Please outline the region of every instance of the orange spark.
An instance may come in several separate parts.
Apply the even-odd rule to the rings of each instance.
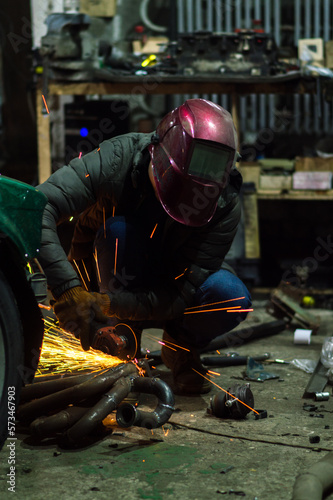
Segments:
[[[100,148],[98,148],[97,151],[100,151]]]
[[[115,212],[115,206],[113,206],[112,218],[113,216],[114,218]]]
[[[241,307],[242,306],[235,306],[231,308],[229,307],[224,308],[210,309],[205,310],[191,311],[187,311],[185,310],[184,314],[192,314],[199,313],[212,312],[225,310],[236,309],[238,310],[234,312],[238,312]]]
[[[42,96],[46,110],[49,115],[49,110],[47,105],[46,100],[43,94]]]
[[[100,271],[99,270],[98,260],[97,253],[97,249],[95,249],[95,254],[93,254],[95,259],[97,271],[98,273],[98,278],[101,283]]]
[[[150,236],[150,240],[152,238],[156,229],[158,224],[156,222],[156,224]]]
[[[220,374],[211,370],[208,370],[208,373],[215,375],[220,376]]]
[[[166,347],[171,349],[172,350],[177,351],[177,349],[175,349],[172,347],[167,345],[163,342],[162,341],[158,341],[158,343]]]
[[[176,277],[175,276],[175,280],[176,280],[185,274],[188,268],[186,268],[183,273]]]
[[[218,350],[215,351],[220,355],[220,351]]]
[[[104,232],[104,238],[106,238],[106,232],[105,217],[105,207],[103,207],[103,216]]]
[[[242,296],[244,297],[235,298],[226,300],[213,303],[208,304],[204,304],[196,306],[186,308],[186,310],[195,309],[201,307],[206,307],[223,303],[229,302],[231,301],[244,299],[246,297]]]
[[[82,258],[82,263],[86,274],[89,282],[90,282],[90,278],[87,270],[83,259]]]
[[[79,156],[79,160],[81,158],[82,154],[82,152],[80,152]]]
[[[162,426],[162,428],[165,438],[168,434],[170,429],[164,429],[164,426]]]
[[[151,335],[150,336],[147,332],[146,336],[150,337],[151,339],[155,340],[159,343],[166,346],[166,347],[170,347],[169,346],[165,344],[171,344],[171,345],[179,348],[190,352],[190,350],[186,348],[171,342],[167,341],[165,341],[161,342],[159,338]]]
[[[253,311],[253,308],[249,308],[251,309],[238,309],[237,311],[233,310],[227,310],[227,312],[248,312]]]
[[[86,174],[85,176],[86,178],[90,176],[90,174]]]
[[[118,245],[118,238],[116,238],[115,249],[115,255],[114,270],[114,275],[116,276],[117,259]]]
[[[38,306],[43,309],[50,310],[53,308],[51,306],[47,306],[39,303]]]
[[[85,288],[86,288],[87,292],[88,290],[88,288],[85,282],[85,280],[84,280],[80,270],[75,260],[73,258],[73,261],[78,271],[80,276]]]
[[[223,391],[224,392],[236,400],[237,400],[242,404],[244,405],[252,411],[256,413],[257,414],[259,414],[256,410],[252,408],[238,398],[237,398],[233,395],[214,382],[193,368],[191,369],[201,376]]]

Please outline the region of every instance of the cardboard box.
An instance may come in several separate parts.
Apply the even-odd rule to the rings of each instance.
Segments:
[[[293,190],[330,190],[332,187],[332,172],[299,172],[301,171],[293,173]]]
[[[295,171],[322,172],[333,172],[333,158],[308,157],[295,157]]]
[[[94,17],[113,17],[116,12],[116,8],[117,0],[80,0],[80,12],[87,14]]]
[[[292,189],[292,175],[269,175],[261,174],[260,179],[260,189],[265,190],[288,190]]]
[[[319,38],[314,38],[310,39],[298,39],[298,56],[303,66],[304,65],[310,63],[324,64],[324,43],[323,39]]]
[[[146,42],[142,45],[141,41],[137,40],[133,42],[133,53],[138,55],[141,54],[156,54],[164,52],[169,41],[167,37],[160,36],[158,37],[151,37],[147,38]]]

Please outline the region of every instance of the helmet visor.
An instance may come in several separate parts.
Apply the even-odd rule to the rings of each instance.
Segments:
[[[228,172],[233,163],[235,152],[233,149],[223,145],[219,145],[202,140],[194,139],[190,158],[187,169],[187,173],[198,180],[214,182],[220,184],[224,183],[226,172]]]

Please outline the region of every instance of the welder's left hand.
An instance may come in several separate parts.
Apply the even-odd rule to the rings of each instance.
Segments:
[[[60,327],[73,334],[80,339],[81,345],[84,350],[89,350],[90,346],[90,340],[91,326],[92,322],[106,323],[108,319],[107,312],[110,306],[110,300],[107,294],[91,293],[78,286],[65,291],[53,305],[54,311],[59,321]]]

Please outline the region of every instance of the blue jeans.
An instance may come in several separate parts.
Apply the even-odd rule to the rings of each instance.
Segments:
[[[98,231],[95,241],[95,251],[97,252],[99,283],[100,292],[114,293],[118,290],[123,289],[133,290],[138,287],[149,287],[158,281],[161,270],[160,260],[162,253],[162,228],[157,227],[152,239],[150,229],[144,231],[128,218],[118,216],[108,219],[103,227]],[[172,337],[188,343],[198,348],[202,348],[215,338],[234,329],[238,324],[246,318],[247,312],[236,312],[239,305],[241,309],[248,309],[251,305],[251,298],[249,292],[243,282],[231,272],[225,269],[221,269],[210,276],[206,280],[196,291],[192,305],[181,318],[174,320],[169,320],[163,323],[157,321],[137,322],[131,322],[132,326],[139,329],[148,328],[165,328]],[[196,312],[208,310],[212,312]]]

